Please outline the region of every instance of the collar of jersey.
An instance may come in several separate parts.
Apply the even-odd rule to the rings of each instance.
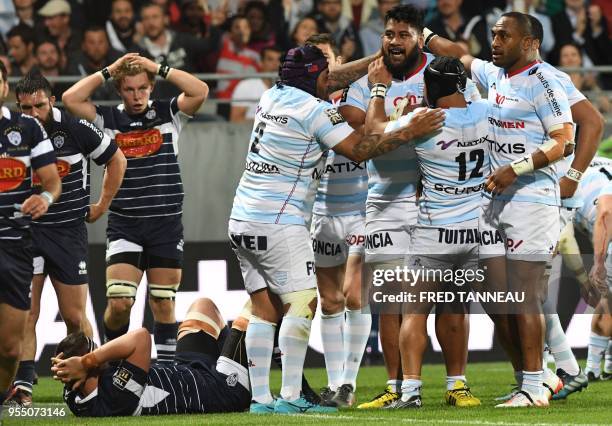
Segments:
[[[506,73],[506,76],[509,78],[519,74],[528,70],[542,61],[538,60],[534,60],[534,61],[517,70],[516,70],[511,73]]]
[[[427,63],[427,56],[422,51],[422,59],[420,64],[414,71],[410,73],[405,75],[402,80],[398,80],[394,79],[394,81],[405,81],[409,79],[420,72],[425,66]]]
[[[54,107],[52,109],[53,120],[56,122],[61,122],[61,112],[58,108]]]

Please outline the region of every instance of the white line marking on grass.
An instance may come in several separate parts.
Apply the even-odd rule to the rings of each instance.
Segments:
[[[404,417],[399,418],[391,417],[374,417],[341,415],[321,414],[314,414],[296,414],[297,416],[335,420],[359,420],[378,421],[398,423],[446,424],[470,424],[479,425],[502,426],[513,426],[527,424],[519,422],[504,422],[482,421],[473,419],[465,420],[437,419],[408,418]],[[576,426],[596,426],[599,424],[577,423],[535,423],[529,422],[529,426],[557,426],[561,425]]]

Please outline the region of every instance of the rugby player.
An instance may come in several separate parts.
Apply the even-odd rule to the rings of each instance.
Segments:
[[[323,155],[323,167],[315,169],[313,178],[319,181],[312,212],[311,234],[318,290],[321,304],[321,334],[328,381],[320,395],[324,401],[342,407],[353,405],[355,398],[356,380],[366,344],[371,330],[371,316],[367,306],[362,307],[361,289],[362,263],[364,248],[365,201],[367,194],[367,174],[364,163],[357,163],[332,151],[326,151]],[[330,67],[342,61],[335,50],[333,40],[327,33],[310,36],[306,43],[320,48],[328,60]],[[331,95],[330,102],[337,107],[344,90]]]
[[[0,62],[0,103],[2,116],[0,120],[0,408],[4,402],[16,371],[21,353],[24,331],[30,306],[29,290],[33,275],[33,256],[30,223],[46,213],[50,205],[59,198],[61,191],[61,182],[55,163],[56,159],[53,147],[44,129],[35,118],[12,112],[2,105],[9,91],[6,67]],[[34,174],[40,179],[41,193],[32,194]]]
[[[478,261],[478,218],[486,172],[489,168],[487,102],[483,100],[467,103],[464,97],[468,77],[459,59],[448,57],[437,57],[424,69],[424,103],[433,108],[439,107],[447,110],[443,130],[434,135],[414,141],[417,160],[421,177],[422,193],[419,199],[418,223],[412,232],[406,263],[408,268],[432,271],[472,271],[475,278]],[[417,302],[404,306],[400,332],[400,348],[403,377],[400,398],[385,409],[421,408],[421,371],[423,356],[427,346],[427,318],[434,302],[421,302],[419,295],[444,289],[451,292],[467,283],[441,282],[435,278],[407,284]],[[409,121],[412,113],[388,122],[384,112],[385,94],[392,82],[392,77],[380,59],[370,66],[368,79],[373,85],[366,121],[366,132],[389,132]],[[444,396],[448,404],[463,407],[480,405],[480,401],[472,395],[463,370],[448,372],[449,389]],[[438,302],[436,312],[450,312],[463,322],[468,323],[467,307],[462,302],[451,306]],[[463,357],[467,360],[467,336],[457,332],[455,339],[459,340],[463,351]],[[437,315],[437,321],[441,321],[442,315]]]
[[[107,233],[106,271],[108,304],[104,316],[105,340],[110,340],[124,334],[129,328],[130,311],[143,273],[147,274],[149,301],[155,322],[154,338],[159,361],[172,362],[176,343],[177,326],[174,310],[174,298],[180,283],[183,254],[183,235],[182,214],[183,190],[178,161],[179,134],[189,118],[198,110],[208,95],[208,86],[189,73],[157,64],[135,53],[128,53],[106,68],[81,80],[65,92],[62,98],[69,111],[82,118],[91,121],[117,144],[127,158],[128,164],[121,187],[110,205]],[[115,107],[95,106],[89,99],[92,93],[106,81],[113,79],[123,103]],[[183,91],[180,95],[168,101],[150,100],[156,74]]]
[[[366,277],[370,278],[374,270],[394,269],[402,266],[409,244],[409,231],[417,222],[416,192],[418,173],[413,145],[405,145],[394,152],[367,163],[368,185],[365,232],[366,236],[365,255]],[[385,30],[382,36],[382,51],[385,64],[393,76],[393,82],[386,93],[385,116],[399,117],[404,110],[421,104],[423,97],[423,73],[426,66],[434,59],[433,55],[423,52],[424,41],[421,35],[423,24],[422,12],[412,6],[395,6],[385,16]],[[389,307],[380,312],[379,327],[380,337],[388,378],[385,391],[368,402],[361,404],[357,408],[382,408],[398,399],[402,378],[399,345],[399,334],[401,319],[400,311],[394,312]],[[349,87],[341,103],[340,111],[354,129],[361,131],[365,121],[370,94],[367,76],[363,76]],[[463,371],[466,362],[461,346],[455,347],[456,335],[446,332],[452,328],[460,329],[466,337],[468,332],[465,322],[451,323],[458,318],[449,317],[437,322],[436,333],[445,352],[448,371]],[[463,54],[463,48],[455,49],[455,55]]]
[[[573,143],[572,115],[564,88],[552,66],[540,61],[531,21],[525,14],[510,12],[502,15],[493,28],[493,62],[489,63],[466,55],[461,60],[476,82],[488,90],[492,172],[486,183],[487,195],[482,206],[479,228],[482,235],[493,236],[493,238],[481,238],[480,254],[487,272],[487,286],[492,290],[524,291],[526,301],[511,316],[509,310],[493,312],[491,306],[485,306],[495,323],[498,334],[520,351],[521,371],[521,390],[497,407],[548,406],[548,395],[543,386],[542,353],[545,328],[541,314],[545,285],[542,279],[546,265],[556,246],[559,234],[559,216],[560,194],[553,163],[563,158],[566,143]],[[430,31],[426,34],[427,40],[436,37]],[[526,216],[543,220],[523,221]],[[436,53],[444,54],[444,48],[436,51],[434,43],[432,47]]]
[[[34,277],[32,281],[32,301],[25,332],[23,351],[14,383],[14,391],[8,401],[23,406],[31,406],[32,388],[35,371],[34,359],[36,352],[36,325],[40,310],[40,299],[45,279],[48,274],[57,295],[60,314],[66,326],[68,334],[83,330],[87,336],[92,337],[92,329],[85,312],[88,289],[87,261],[88,253],[87,232],[84,221],[94,222],[107,210],[121,183],[126,165],[125,157],[110,138],[89,122],[75,117],[54,107],[55,97],[51,95],[52,87],[42,75],[30,73],[18,83],[15,89],[17,104],[22,113],[35,117],[41,122],[53,145],[58,162],[58,170],[63,182],[63,193],[59,200],[51,206],[46,214],[32,223],[34,256]],[[107,166],[100,198],[97,203],[89,205],[88,167],[90,158],[98,164]]]
[[[184,320],[179,327],[175,362],[170,365],[166,363],[151,364],[151,340],[149,332],[144,328],[134,330],[97,348],[91,339],[82,332],[70,334],[58,345],[57,354],[52,360],[52,370],[55,379],[65,383],[63,398],[71,411],[77,417],[102,417],[194,413],[239,412],[248,408],[250,398],[244,339],[245,331],[248,321],[248,311],[243,311],[229,329],[212,300],[200,297],[190,306]]]
[[[250,380],[253,397],[250,410],[257,413],[274,412],[284,413],[334,411],[335,407],[324,407],[310,402],[300,396],[301,378],[312,318],[317,304],[313,251],[304,219],[309,213],[305,207],[314,168],[325,150],[332,149],[357,163],[395,149],[411,139],[438,129],[443,122],[443,112],[436,110],[414,116],[409,126],[390,134],[361,136],[352,130],[340,113],[327,102],[329,91],[327,86],[328,62],[321,50],[312,45],[290,50],[283,61],[280,72],[280,81],[263,95],[259,103],[244,172],[237,189],[229,223],[229,235],[235,252],[240,262],[246,289],[252,301],[253,311],[246,338]],[[276,324],[282,315],[282,322],[279,332],[279,343],[282,354],[282,384],[280,397],[275,402],[269,390],[269,372]]]

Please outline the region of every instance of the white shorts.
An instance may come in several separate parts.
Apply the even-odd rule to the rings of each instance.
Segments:
[[[279,295],[309,289],[316,288],[314,258],[308,232],[305,226],[301,225],[257,223],[230,219],[228,232],[233,249],[239,261],[246,290],[250,294],[268,287],[272,293]]]
[[[411,268],[418,268],[442,270],[448,270],[465,269],[476,270],[478,266],[478,253],[479,249],[478,240],[478,219],[439,227],[417,225],[412,232],[411,244],[409,252],[406,257],[405,265]]]
[[[577,209],[573,208],[562,207],[559,209],[560,213],[560,230],[562,231],[569,222],[570,224],[573,220]]]
[[[376,204],[368,204],[366,208],[366,216],[365,231],[366,235],[365,250],[365,263],[386,262],[390,260],[400,259],[402,262],[410,247],[410,236],[412,229],[417,223],[418,209],[416,202],[405,202],[401,203],[393,203],[384,205]]]
[[[560,232],[560,216],[559,207],[539,203],[521,202],[492,199],[483,196],[483,203],[481,207],[479,221],[480,242],[479,257],[484,258],[503,256],[516,260],[535,261],[547,261],[552,257],[558,241]]]
[[[364,251],[365,233],[365,218],[361,215],[333,216],[326,216],[313,214],[311,227],[312,249],[314,253],[315,265],[318,267],[332,267],[345,264],[349,255],[356,255],[363,256]]]

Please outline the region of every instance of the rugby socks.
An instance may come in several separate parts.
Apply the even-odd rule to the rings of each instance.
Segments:
[[[421,394],[422,382],[421,380],[411,379],[404,379],[401,383],[401,400],[404,402],[408,401],[412,396],[417,396]]]
[[[605,356],[604,372],[609,374],[612,373],[612,339],[610,339],[608,345]]]
[[[14,382],[13,381],[14,386],[32,394],[33,388],[33,384],[35,373],[35,364],[34,360],[24,360],[20,361]]]
[[[129,329],[129,320],[128,323],[122,327],[116,330],[109,329],[105,322],[104,324],[104,343],[105,343],[123,335],[127,333]]]
[[[170,323],[165,323],[155,322],[153,332],[155,345],[157,353],[157,362],[162,363],[172,363],[174,360],[176,350],[176,346],[178,330],[178,322]]]
[[[391,392],[398,393],[400,392],[400,389],[402,384],[402,380],[398,380],[394,379],[392,380],[388,380],[386,384],[390,389]]]
[[[272,355],[272,359],[278,367],[282,370],[282,366],[281,351],[278,342],[278,336],[280,328],[277,325],[274,340],[274,346]],[[308,388],[312,390],[309,383],[304,374],[302,374],[302,383],[301,385],[303,392],[307,392]]]
[[[465,375],[453,376],[448,376],[447,374],[446,379],[446,389],[448,390],[452,390],[454,389],[454,385],[456,381],[460,381],[466,384],[467,382]]]
[[[579,374],[580,370],[578,363],[572,351],[557,314],[545,314],[546,330],[546,334],[545,336],[547,345],[550,352],[554,358],[556,369],[560,368],[570,375],[574,376]]]
[[[306,354],[312,321],[309,319],[291,316],[284,316],[279,333],[279,345],[281,350],[282,364],[282,385],[280,394],[282,398],[288,401],[293,401],[300,398],[302,379],[303,367]]]
[[[371,315],[368,310],[364,313],[360,308],[356,310],[346,310],[346,323],[344,333],[344,368],[342,380],[342,384],[351,384],[354,390],[356,390],[356,380],[371,328]]]
[[[592,372],[597,378],[600,374],[600,367],[601,361],[608,346],[609,341],[609,337],[601,336],[592,332],[589,339],[588,354],[586,366],[585,373]]]
[[[522,381],[521,390],[527,392],[532,395],[539,398],[542,394],[544,389],[543,385],[544,373],[541,369],[540,371],[522,371]]]
[[[269,388],[270,361],[272,354],[274,344],[275,324],[266,321],[252,315],[246,331],[245,342],[248,364],[249,376],[253,401],[264,404],[272,403],[273,399]]]
[[[342,312],[331,314],[321,314],[321,320],[320,325],[323,350],[328,379],[328,385],[332,391],[336,391],[338,387],[343,384],[342,377],[344,365],[345,353],[344,353],[346,337],[343,337],[344,333],[345,314],[343,310]]]

